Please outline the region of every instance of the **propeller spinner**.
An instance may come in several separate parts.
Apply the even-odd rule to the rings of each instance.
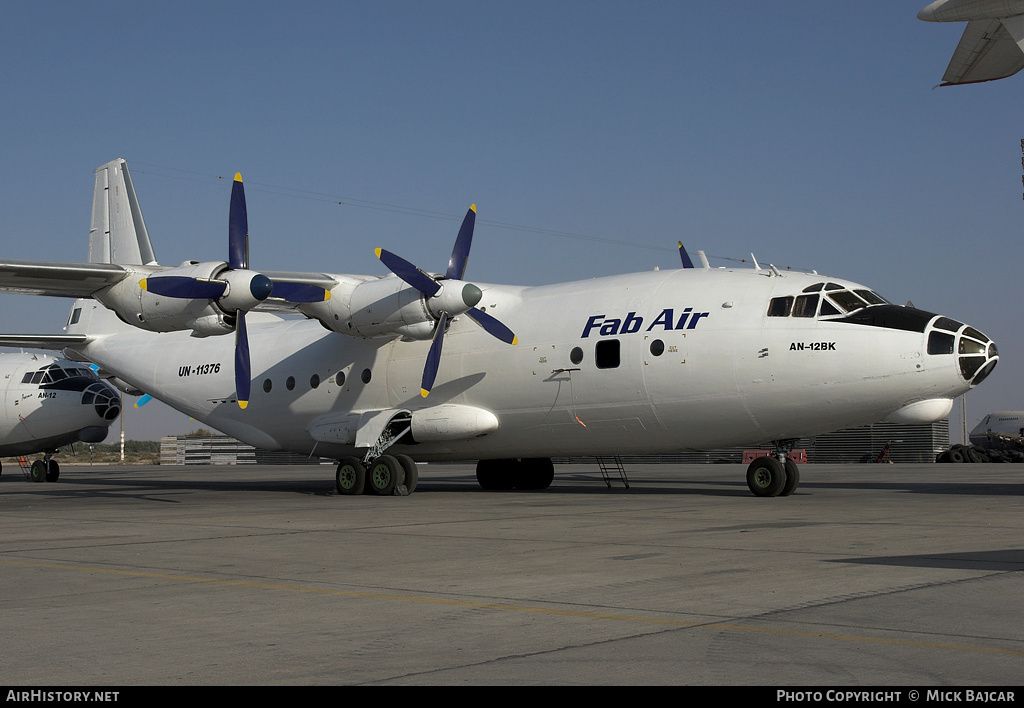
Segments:
[[[476,307],[482,297],[482,291],[475,285],[462,280],[466,269],[475,224],[476,208],[473,204],[466,214],[455,243],[445,276],[435,278],[399,256],[380,248],[376,249],[375,253],[390,271],[424,295],[428,309],[437,319],[421,382],[421,396],[426,397],[431,390],[438,371],[443,344],[443,339],[449,319],[457,315],[465,313],[491,335],[508,344],[516,344],[518,340],[512,331],[496,319]]]

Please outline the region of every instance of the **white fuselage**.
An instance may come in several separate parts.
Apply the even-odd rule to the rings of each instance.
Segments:
[[[0,354],[0,378],[2,382],[3,400],[0,409],[0,455],[12,456],[52,450],[78,441],[99,442],[105,438],[110,424],[116,419],[121,407],[118,391],[81,365],[44,355],[43,354]]]
[[[456,317],[446,336],[436,383],[428,398],[420,396],[420,378],[430,342],[384,337],[362,338],[329,331],[316,320],[251,312],[247,323],[252,365],[252,400],[244,411],[234,403],[233,336],[190,337],[188,332],[151,333],[125,325],[95,300],[77,300],[81,315],[68,333],[89,333],[95,340],[75,351],[120,378],[208,425],[256,446],[339,458],[354,451],[360,419],[376,410],[442,411],[461,407],[495,419],[497,423],[393,448],[423,460],[659,453],[792,439],[890,418],[920,423],[943,417],[952,398],[979,382],[997,362],[995,348],[982,334],[968,341],[965,326],[945,334],[950,350],[928,354],[936,316],[890,305],[862,308],[859,312],[889,312],[898,323],[849,321],[853,314],[812,310],[808,317],[769,315],[772,299],[798,298],[809,289],[824,297],[830,289],[867,290],[862,286],[817,275],[765,270],[683,269],[632,274],[542,287],[484,286],[480,307],[516,332],[520,342],[512,347],[490,336],[465,317]],[[965,365],[963,344],[986,352]],[[330,435],[310,432],[330,428]]]

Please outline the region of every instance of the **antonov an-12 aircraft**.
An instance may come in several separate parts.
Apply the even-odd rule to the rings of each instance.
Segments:
[[[0,456],[19,456],[42,452],[44,457],[34,461],[29,470],[29,478],[34,482],[56,481],[60,472],[58,461],[51,459],[58,448],[78,442],[93,443],[101,442],[106,438],[109,427],[120,413],[120,393],[109,383],[101,380],[93,370],[81,364],[56,359],[46,355],[27,353],[0,353],[0,388],[3,398],[0,408]]]
[[[157,263],[124,159],[97,169],[88,263],[0,262],[0,291],[76,297],[64,334],[3,336],[0,344],[57,348],[229,435],[261,448],[337,458],[336,485],[339,493],[401,493],[416,488],[417,461],[478,460],[477,477],[483,488],[543,489],[553,481],[552,457],[664,453],[747,445],[771,448],[747,468],[748,487],[757,496],[790,495],[799,483],[799,469],[786,455],[798,438],[885,420],[928,424],[947,416],[954,398],[986,379],[998,362],[996,346],[985,334],[954,319],[888,302],[866,286],[837,278],[765,268],[711,268],[701,251],[697,268],[680,244],[683,267],[536,287],[482,284],[464,280],[476,210],[469,209],[444,273],[425,272],[391,252],[376,250],[389,276],[259,271],[250,268],[244,194],[240,175],[232,185],[227,261],[191,261],[170,268]]]

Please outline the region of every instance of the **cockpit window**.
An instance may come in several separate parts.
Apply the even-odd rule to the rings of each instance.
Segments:
[[[852,292],[844,290],[831,292],[827,295],[844,311],[849,312],[866,307],[866,302]]]
[[[954,350],[954,335],[938,331],[932,331],[929,335],[927,347],[927,351],[929,355],[935,355],[952,354]]]
[[[936,328],[953,332],[957,332],[964,325],[961,323],[946,317],[939,317],[935,322],[933,326]]]
[[[827,283],[824,288],[826,291],[830,291],[843,290],[845,287],[835,283]]]
[[[814,317],[817,311],[819,296],[816,294],[802,295],[796,298],[792,313],[793,317]]]
[[[794,298],[790,296],[773,298],[770,303],[767,315],[770,317],[785,317],[789,316],[793,304]]]
[[[853,291],[866,301],[869,305],[884,304],[889,304],[888,301],[883,298],[876,293],[869,290],[860,289]]]
[[[841,313],[839,309],[834,305],[826,299],[822,299],[821,309],[820,313],[822,317],[840,315]]]
[[[817,283],[803,289],[803,292],[806,293],[820,292],[824,286],[824,283]]]

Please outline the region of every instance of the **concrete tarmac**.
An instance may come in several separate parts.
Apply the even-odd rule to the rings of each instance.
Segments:
[[[0,685],[39,686],[402,684],[697,685],[977,687],[1018,685],[1024,673],[1024,536],[1024,465],[802,465],[800,489],[788,498],[755,499],[745,487],[745,467],[733,465],[634,465],[627,467],[630,485],[606,487],[596,465],[557,465],[554,484],[544,492],[484,492],[468,464],[423,464],[419,489],[408,497],[341,497],[334,492],[333,467],[77,467],[64,463],[58,483],[31,483],[6,466],[0,480]]]

